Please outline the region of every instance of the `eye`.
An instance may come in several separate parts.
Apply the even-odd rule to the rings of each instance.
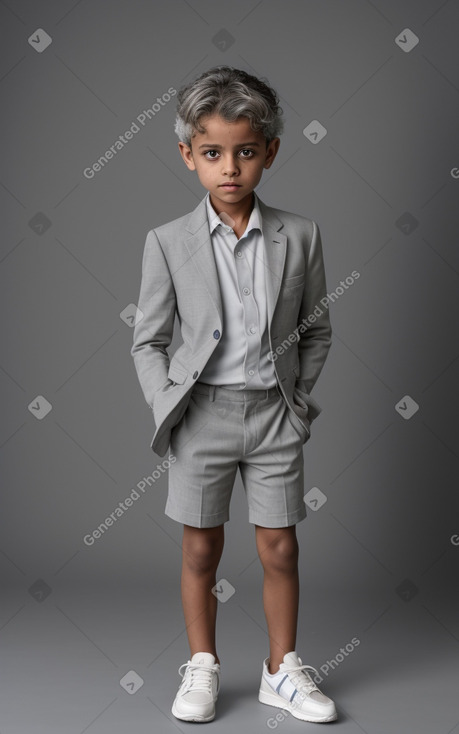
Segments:
[[[211,160],[215,160],[218,155],[218,151],[214,150],[209,150],[204,152],[204,156]],[[215,157],[214,155],[215,153]]]
[[[243,154],[242,157],[248,159],[248,158],[252,158],[255,154],[255,152],[251,149],[242,149],[239,154]]]

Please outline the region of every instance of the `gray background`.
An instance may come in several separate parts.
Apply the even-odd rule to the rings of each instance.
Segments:
[[[0,275],[3,322],[1,369],[2,403],[2,518],[0,563],[3,591],[0,624],[2,674],[0,734],[99,734],[189,731],[191,725],[174,719],[169,709],[180,680],[176,669],[189,655],[180,602],[181,526],[163,515],[168,477],[162,477],[90,548],[83,541],[161,460],[149,448],[154,426],[130,357],[132,322],[119,315],[137,301],[146,231],[194,209],[205,193],[196,176],[183,165],[173,131],[174,97],[90,181],[83,174],[155,99],[217,63],[226,63],[267,78],[279,93],[287,120],[278,158],[257,189],[263,202],[316,219],[321,228],[329,293],[355,269],[361,276],[330,308],[334,343],[313,394],[323,409],[305,446],[305,493],[317,486],[328,500],[298,525],[302,591],[297,650],[304,661],[320,669],[355,637],[361,643],[325,676],[322,689],[336,700],[340,718],[333,726],[344,734],[459,733],[458,678],[458,338],[458,179],[459,4],[454,0],[218,1],[74,0],[0,2],[2,34],[0,100],[6,116],[2,137],[0,197],[4,222]],[[261,598],[261,572],[242,487],[237,477],[219,577],[234,585],[235,594],[219,605],[218,649],[222,664],[222,687],[212,731],[311,731],[317,727],[291,718],[275,722],[276,709],[257,703],[261,663],[269,651]],[[328,134],[314,146],[302,131],[313,119],[321,122]],[[407,27],[420,39],[408,54],[394,40]],[[394,407],[408,394],[420,408],[408,421]],[[41,54],[27,39],[43,28],[53,41]],[[119,683],[132,670],[145,682],[133,695]],[[36,416],[40,395],[53,407],[41,421]],[[397,222],[407,211],[417,223],[406,231]]]

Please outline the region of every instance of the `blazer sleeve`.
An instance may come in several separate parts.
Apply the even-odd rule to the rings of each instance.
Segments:
[[[313,220],[313,231],[307,259],[305,286],[298,322],[299,327],[304,324],[299,330],[298,350],[300,367],[299,372],[299,378],[308,393],[311,392],[321,372],[331,345],[331,336],[332,332],[328,309],[325,305],[327,293],[324,263],[320,230],[317,224]]]
[[[169,358],[167,348],[172,340],[176,307],[176,296],[169,268],[159,240],[154,230],[150,230],[147,235],[143,254],[141,283],[138,308],[141,312],[140,318],[134,328],[133,343],[131,351],[140,384],[146,401],[152,409],[155,395],[168,381]]]

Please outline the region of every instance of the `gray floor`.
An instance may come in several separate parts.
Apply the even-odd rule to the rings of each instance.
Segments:
[[[42,602],[20,589],[12,589],[5,597],[1,635],[2,678],[0,716],[0,734],[103,734],[189,731],[195,725],[175,720],[169,709],[180,679],[176,669],[189,658],[177,586],[173,578],[158,585],[146,581],[145,586],[55,588]],[[385,606],[379,604],[377,588],[365,593],[339,589],[334,592],[316,587],[302,593],[297,650],[303,661],[323,669],[321,689],[336,700],[340,721],[327,725],[345,734],[451,734],[459,731],[457,620],[446,597],[420,598],[420,593],[407,602],[395,593]],[[261,597],[261,575],[255,565],[237,583],[237,592],[218,608],[218,649],[223,672],[216,719],[205,729],[234,734],[236,726],[250,732],[277,730],[283,733],[316,730],[319,725],[301,722],[289,716],[276,721],[277,709],[258,703],[257,696],[262,661],[268,652]],[[127,675],[133,681],[132,670],[144,681],[135,693],[128,693],[119,682]],[[355,638],[360,642],[340,663],[339,650]]]

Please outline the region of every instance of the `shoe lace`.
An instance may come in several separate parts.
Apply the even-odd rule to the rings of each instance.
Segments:
[[[217,673],[217,693],[219,690],[219,665],[217,664],[212,665],[194,664],[189,661],[181,665],[178,671],[183,679],[182,683],[187,689],[200,690],[207,692],[211,692],[212,690],[213,673]],[[183,668],[185,668],[185,672],[181,673]]]
[[[292,675],[292,681],[298,690],[308,694],[315,690],[319,690],[317,686],[307,671],[313,671],[318,677],[319,673],[312,665],[303,664],[299,657],[300,666],[291,666],[285,667],[285,672]]]

